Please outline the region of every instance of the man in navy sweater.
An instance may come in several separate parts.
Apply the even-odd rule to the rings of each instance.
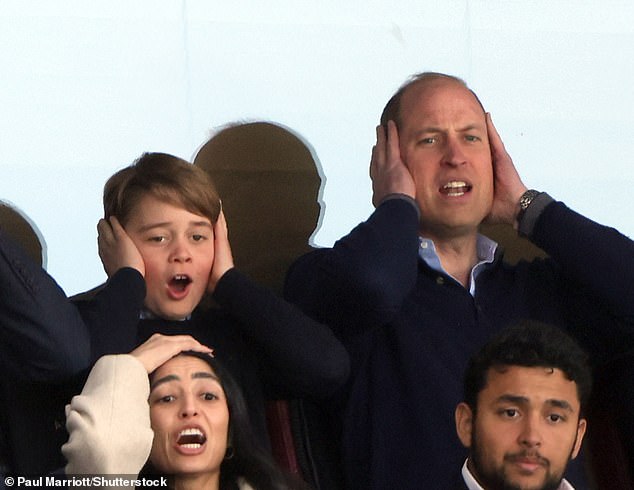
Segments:
[[[465,454],[456,435],[452,413],[461,397],[462,377],[469,357],[497,332],[517,319],[527,318],[550,323],[569,331],[591,355],[595,369],[629,353],[634,343],[634,243],[616,231],[586,219],[544,193],[526,189],[490,118],[473,92],[458,78],[429,72],[411,78],[389,101],[383,113],[371,159],[374,213],[330,249],[316,250],[300,258],[288,272],[285,295],[314,317],[330,325],[349,350],[352,364],[348,387],[331,407],[341,425],[341,460],[347,488],[363,489],[408,488],[447,489]],[[550,258],[508,266],[494,242],[478,233],[483,221],[509,224],[549,254]]]

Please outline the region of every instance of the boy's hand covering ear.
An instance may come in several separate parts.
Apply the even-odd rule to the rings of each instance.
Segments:
[[[145,273],[145,265],[142,257],[136,246],[116,217],[112,216],[108,220],[100,219],[97,226],[98,234],[98,250],[104,269],[109,277],[125,266],[137,269],[144,277]]]
[[[207,289],[209,293],[213,293],[218,282],[223,275],[230,269],[234,267],[234,263],[228,237],[227,224],[222,210],[219,215],[218,219],[214,225],[214,259],[210,275]]]

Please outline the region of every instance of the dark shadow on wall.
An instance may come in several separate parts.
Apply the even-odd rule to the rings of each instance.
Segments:
[[[209,172],[216,185],[222,200],[229,231],[229,236],[236,266],[257,282],[280,294],[287,269],[296,258],[310,250],[311,236],[320,227],[322,214],[321,185],[325,180],[320,166],[309,145],[289,129],[267,122],[253,122],[228,126],[216,132],[198,151],[193,162]]]
[[[548,255],[541,249],[525,238],[519,236],[513,227],[505,224],[498,224],[494,225],[488,224],[483,224],[480,228],[480,232],[495,241],[504,251],[504,261],[513,265],[521,260],[525,260],[529,261],[538,257],[544,258]]]
[[[45,268],[47,260],[46,249],[46,244],[39,230],[31,220],[15,206],[4,201],[0,201],[0,228],[6,232],[13,240],[17,242],[36,263]]]

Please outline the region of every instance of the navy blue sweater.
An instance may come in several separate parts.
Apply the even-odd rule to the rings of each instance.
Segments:
[[[572,211],[560,203],[550,203],[538,218],[531,239],[552,257],[510,266],[499,258],[477,277],[475,298],[452,278],[432,269],[418,258],[418,220],[416,209],[406,200],[394,199],[383,202],[368,219],[329,249],[316,250],[300,258],[288,273],[285,295],[315,318],[331,326],[352,355],[350,384],[334,406],[342,427],[342,461],[348,488],[371,489],[450,489],[466,455],[456,435],[453,415],[456,404],[462,399],[463,376],[468,358],[498,331],[516,319],[528,318],[559,325],[569,331],[592,355],[596,366],[627,353],[634,344],[634,243],[612,229],[598,225]]]
[[[346,351],[327,326],[320,324],[303,314],[299,309],[254,283],[235,269],[223,274],[212,297],[219,307],[197,307],[187,321],[139,320],[146,291],[144,279],[136,269],[124,268],[116,272],[98,292],[77,298],[71,304],[61,292],[42,308],[44,313],[59,310],[76,316],[80,330],[55,339],[67,345],[65,351],[82,348],[81,363],[73,372],[86,368],[70,380],[65,378],[59,384],[10,381],[12,403],[6,405],[6,423],[12,430],[8,451],[13,471],[31,474],[42,474],[65,465],[60,449],[66,439],[64,407],[74,395],[80,392],[88,370],[101,355],[129,352],[156,332],[169,335],[189,334],[215,350],[215,354],[233,375],[243,390],[256,437],[268,446],[268,437],[265,424],[264,400],[287,396],[326,397],[346,382],[349,368],[349,360]],[[52,285],[38,276],[35,287],[50,296]],[[31,330],[34,337],[48,333],[39,327]]]

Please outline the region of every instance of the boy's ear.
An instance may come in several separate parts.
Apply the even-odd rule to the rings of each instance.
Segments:
[[[457,405],[455,412],[455,421],[457,434],[461,442],[466,448],[470,448],[472,443],[473,421],[473,413],[470,407],[466,403],[462,402]]]

